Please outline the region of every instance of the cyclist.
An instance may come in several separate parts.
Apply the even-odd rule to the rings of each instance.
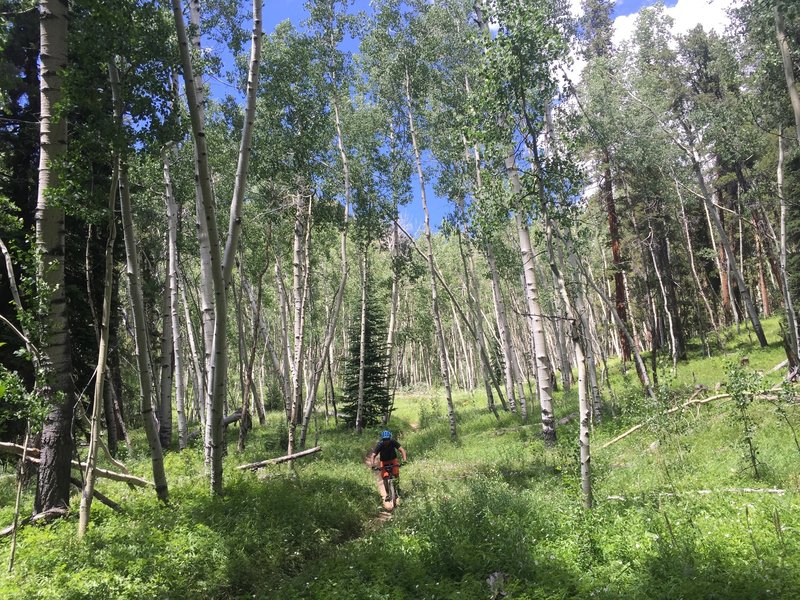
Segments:
[[[397,480],[399,476],[399,463],[397,457],[397,449],[402,455],[403,461],[407,461],[407,455],[406,450],[402,447],[398,441],[392,438],[392,434],[388,429],[381,432],[381,439],[375,447],[371,454],[371,462],[375,466],[375,459],[379,457],[380,461],[381,472],[386,493],[385,502],[392,502],[389,490],[388,478],[390,469],[393,477]]]

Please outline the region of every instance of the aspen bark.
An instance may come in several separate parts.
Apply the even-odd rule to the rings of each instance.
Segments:
[[[141,403],[141,412],[148,445],[150,449],[154,481],[157,494],[160,500],[166,502],[168,498],[168,487],[164,467],[162,450],[158,433],[158,425],[152,403],[153,392],[150,369],[149,344],[147,337],[147,324],[142,293],[140,284],[138,259],[130,198],[128,176],[128,167],[124,148],[118,152],[116,159],[118,167],[121,216],[122,220],[127,261],[127,277],[132,307],[137,364],[139,372]],[[121,95],[119,74],[116,66],[112,60],[108,66],[114,106],[114,115],[117,127],[121,127],[123,115],[123,101]]]
[[[351,187],[348,157],[345,148],[336,90],[336,73],[331,67],[331,76],[334,88],[331,102],[334,110],[334,120],[337,136],[337,146],[342,164],[345,203],[343,209],[343,224],[340,238],[341,270],[341,279],[334,299],[333,308],[329,313],[321,351],[308,386],[299,446],[304,447],[311,416],[320,382],[334,337],[343,301],[349,270],[346,248],[347,244],[348,225],[351,200]],[[392,336],[392,326],[390,321],[389,335]],[[388,354],[391,358],[391,346]]]
[[[241,452],[245,449],[245,443],[250,421],[248,418],[249,412],[250,399],[252,396],[255,403],[258,399],[250,392],[253,385],[253,378],[254,364],[259,337],[258,332],[259,332],[261,315],[261,301],[263,286],[263,277],[266,271],[266,265],[259,275],[257,296],[254,305],[253,325],[252,336],[252,344],[247,362],[246,371],[246,379],[243,392],[242,412],[240,423],[238,445],[238,451]],[[259,415],[262,420],[263,425],[263,417]]]
[[[107,368],[111,311],[114,271],[114,245],[116,238],[115,213],[116,192],[113,187],[109,196],[108,215],[108,231],[105,252],[105,274],[103,303],[101,317],[97,367],[95,375],[95,383],[90,432],[90,442],[86,460],[86,469],[79,510],[79,518],[78,537],[82,538],[88,527],[96,477],[95,469],[100,433],[101,406],[105,398],[104,390]],[[112,180],[117,180],[118,171],[115,164]]]
[[[296,429],[299,411],[302,402],[303,386],[305,330],[305,303],[308,291],[308,279],[309,273],[308,260],[311,230],[311,200],[306,214],[303,195],[298,192],[296,201],[293,260],[294,344],[292,362],[292,380],[290,407],[289,406],[288,442],[287,455],[293,454],[296,444]]]
[[[517,412],[515,386],[515,365],[516,361],[515,352],[511,339],[505,307],[500,286],[499,276],[493,252],[490,245],[486,242],[484,249],[488,264],[492,283],[493,305],[504,363],[504,371],[506,391],[511,412]],[[524,421],[528,418],[523,394],[520,398],[520,412]]]
[[[741,272],[736,263],[735,256],[732,248],[719,216],[716,211],[702,171],[700,155],[692,145],[689,149],[692,167],[701,191],[702,196],[715,225],[728,260],[728,266],[732,270],[738,284],[741,297],[749,316],[755,333],[762,348],[767,346],[767,341],[747,285]]]
[[[207,231],[210,246],[209,271],[213,282],[214,304],[214,322],[213,351],[209,376],[210,403],[207,418],[208,443],[211,465],[211,489],[213,495],[222,495],[222,461],[224,446],[222,423],[227,374],[227,346],[226,342],[227,320],[226,286],[231,277],[233,260],[241,225],[240,215],[249,162],[251,136],[255,111],[255,97],[258,79],[261,39],[261,0],[253,0],[253,27],[246,97],[246,107],[233,196],[231,203],[228,235],[224,256],[220,252],[220,239],[216,221],[214,199],[211,183],[202,101],[197,92],[197,87],[189,46],[189,42],[179,0],[172,0],[173,14],[175,22],[195,147],[197,168],[205,220],[200,225],[200,231]]]
[[[445,389],[450,427],[451,438],[455,439],[457,435],[455,409],[453,403],[447,353],[439,307],[438,293],[435,275],[435,269],[430,224],[430,217],[428,209],[425,186],[425,177],[422,167],[420,151],[416,136],[410,87],[410,78],[407,70],[405,76],[405,84],[407,116],[420,186],[420,192],[424,215],[425,231],[427,245],[433,317],[434,315],[435,332],[439,349],[439,356],[443,382]]]
[[[771,314],[769,296],[766,281],[764,266],[764,252],[760,234],[757,228],[755,228],[754,235],[756,250],[758,281],[758,285],[760,293],[762,311],[765,318],[769,318]]]
[[[651,399],[655,399],[655,397],[644,362],[632,337],[627,327],[616,312],[616,308],[613,302],[588,274],[584,265],[576,258],[576,265],[584,275],[587,281],[594,289],[603,302],[609,309],[623,335],[627,336],[633,352],[634,359],[641,382],[644,390]],[[574,253],[569,240],[565,239],[569,253]]]
[[[794,74],[794,67],[787,37],[785,30],[785,19],[780,7],[776,5],[774,8],[774,16],[776,31],[776,35],[782,59],[787,88],[791,103],[796,127],[796,138],[799,146],[800,144],[800,93],[796,84]]]
[[[210,250],[207,260],[201,255],[202,266],[208,276],[203,277],[204,282],[211,278],[213,285],[213,309],[214,315],[210,362],[207,375],[209,380],[206,405],[206,438],[207,458],[211,464],[210,484],[213,495],[222,495],[222,483],[223,430],[222,426],[224,394],[227,362],[225,333],[227,329],[227,306],[223,278],[222,261],[211,178],[202,102],[202,98],[198,97],[193,65],[180,0],[171,0],[176,28],[194,142],[197,173],[203,210],[203,219],[198,221],[198,230],[201,236],[207,233]],[[210,347],[206,346],[206,357]],[[204,314],[208,312],[204,306]]]
[[[167,449],[171,443],[172,431],[172,393],[173,371],[173,347],[172,326],[170,306],[170,289],[167,285],[162,292],[162,328],[160,350],[160,386],[158,410],[159,428],[159,437],[162,448]]]
[[[169,309],[172,332],[174,368],[175,396],[175,401],[177,413],[179,449],[184,450],[188,444],[188,430],[185,406],[186,395],[185,390],[183,350],[183,340],[180,323],[180,305],[177,240],[178,218],[178,207],[174,197],[168,152],[166,148],[162,153],[163,174],[165,189],[165,197],[168,225],[168,274],[169,296]]]
[[[551,378],[552,370],[547,354],[544,327],[541,310],[538,299],[538,292],[534,266],[533,255],[528,228],[518,213],[516,219],[523,265],[523,272],[528,312],[530,314],[532,345],[535,356],[536,377],[540,404],[542,434],[546,444],[554,444],[556,440],[555,423],[551,389],[552,389]],[[516,174],[516,167],[511,159],[511,165],[507,159],[506,169]],[[512,180],[516,180],[515,193],[519,193],[521,187],[517,176],[512,175]]]
[[[709,317],[712,328],[716,331],[718,328],[714,313],[698,274],[694,257],[694,251],[690,233],[688,220],[682,195],[676,180],[676,191],[679,201],[681,221],[682,221],[684,234],[687,242],[687,247],[692,275]]]
[[[395,335],[397,327],[397,317],[399,306],[399,278],[395,264],[397,255],[397,247],[399,243],[398,227],[396,223],[392,223],[391,246],[391,258],[392,262],[391,277],[390,310],[387,331],[387,340],[386,344],[388,359],[387,380],[386,385],[393,397],[399,373],[399,364],[397,369],[393,368],[394,363],[393,359],[395,347]],[[388,424],[389,414],[384,415],[384,424]],[[397,214],[396,201],[393,208],[395,215]]]
[[[794,355],[788,359],[798,361],[798,338],[797,319],[788,283],[787,258],[787,213],[788,209],[784,191],[784,164],[785,158],[783,142],[783,131],[781,127],[778,137],[777,187],[780,206],[780,248],[779,253],[780,259],[780,270],[782,286],[782,292],[786,316],[790,350]]]
[[[71,360],[64,279],[65,216],[63,208],[47,199],[51,190],[59,185],[59,174],[53,165],[66,150],[67,121],[56,116],[56,108],[62,97],[61,80],[63,71],[67,64],[68,32],[67,0],[39,0],[40,26],[40,109],[38,191],[35,218],[37,254],[37,279],[42,282],[48,313],[42,317],[50,324],[45,344],[44,385],[38,390],[52,406],[45,419],[41,435],[41,464],[38,474],[34,513],[69,507],[70,462],[73,445],[71,430],[73,417],[73,387],[71,377]]]
[[[679,348],[675,332],[675,326],[667,295],[667,293],[653,246],[653,242],[650,242],[649,248],[656,276],[662,296],[662,300],[664,304],[664,310],[667,316],[670,339],[671,352],[673,368],[673,374],[677,369],[677,365]],[[652,241],[655,236],[651,224],[650,231],[650,237]]]
[[[591,411],[588,391],[587,372],[587,358],[585,350],[586,338],[586,333],[583,329],[583,321],[580,316],[586,313],[587,309],[581,284],[578,285],[573,299],[568,293],[563,275],[556,263],[553,248],[553,226],[548,217],[547,206],[543,204],[541,208],[544,214],[545,227],[550,267],[554,277],[558,292],[562,299],[568,320],[570,333],[576,358],[578,375],[579,417],[579,441],[581,485],[584,496],[584,505],[587,509],[592,507],[591,463],[590,448],[590,429]],[[576,267],[576,261],[571,252],[570,261]]]
[[[358,384],[357,395],[357,407],[355,424],[356,432],[360,434],[363,430],[364,392],[364,374],[366,350],[366,321],[367,299],[368,252],[368,246],[365,242],[362,252],[360,268],[360,286],[361,290],[360,305],[359,352]]]
[[[200,301],[204,383],[202,387],[204,394],[202,399],[204,430],[204,445],[206,462],[210,461],[211,422],[206,418],[211,409],[212,383],[210,379],[214,330],[214,281],[211,271],[212,259],[207,218],[199,165],[198,147],[195,143],[193,147],[194,157],[196,226],[200,263],[200,278],[199,295]],[[200,0],[189,0],[189,20],[191,27],[191,36],[190,41],[192,52],[198,61],[202,55]],[[191,84],[185,76],[185,86],[193,86],[195,98],[193,107],[201,123],[205,123],[205,88],[201,71],[197,70],[191,77]]]
[[[187,326],[187,338],[188,338],[194,376],[194,382],[195,392],[193,398],[193,404],[194,410],[201,424],[201,428],[205,433],[206,414],[204,409],[206,395],[205,388],[206,382],[204,366],[197,348],[194,330],[189,310],[189,305],[187,300],[186,289],[187,285],[184,277],[183,279],[183,285],[179,286],[184,313],[184,319]]]

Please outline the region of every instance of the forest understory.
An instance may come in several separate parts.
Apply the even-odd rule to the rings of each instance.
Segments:
[[[712,358],[692,357],[659,390],[657,403],[642,399],[630,368],[624,376],[618,364],[611,367],[614,398],[592,436],[595,506],[585,510],[580,493],[575,420],[559,426],[557,444],[545,447],[538,426],[502,412],[498,421],[486,408],[481,392],[458,394],[460,438],[452,443],[442,391],[422,389],[400,393],[390,426],[410,455],[401,477],[404,501],[389,520],[376,521],[383,508],[363,459],[377,437],[378,429],[356,434],[317,415],[314,436],[322,451],[296,461],[293,468],[278,464],[255,472],[235,470],[236,465],[283,454],[286,430],[280,414],[271,414],[267,426],[256,428],[244,453],[230,447],[226,462],[226,495],[209,498],[201,445],[166,454],[165,463],[173,494],[166,506],[150,491],[103,479],[97,487],[121,506],[121,513],[99,504],[84,541],[75,539],[76,516],[42,526],[29,525],[19,532],[15,571],[0,578],[0,596],[10,599],[149,598],[499,598],[501,590],[511,598],[796,598],[800,590],[800,451],[794,431],[800,427],[800,389],[779,400],[775,395],[744,401],[724,397],[664,415],[669,408],[735,391],[747,379],[754,394],[772,389],[785,375],[785,369],[771,370],[784,359],[778,343],[761,350],[745,332],[730,332],[725,351]],[[0,479],[0,523],[11,522],[15,479],[9,472]],[[146,441],[136,435],[133,454],[124,458],[133,473],[148,473]],[[571,393],[556,396],[558,419],[576,412],[577,398]],[[645,426],[608,447],[603,446],[641,422]],[[748,439],[756,449],[758,477],[749,458]],[[9,540],[0,541],[0,561],[8,561]],[[767,333],[775,340],[777,321],[766,321]]]

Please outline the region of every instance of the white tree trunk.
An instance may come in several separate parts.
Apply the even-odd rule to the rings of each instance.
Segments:
[[[123,148],[116,158],[118,165],[121,214],[127,260],[127,276],[132,308],[137,362],[141,391],[141,413],[151,456],[154,481],[158,498],[165,502],[168,498],[168,487],[164,467],[162,450],[158,433],[158,425],[152,403],[153,392],[150,368],[149,345],[147,334],[147,324],[140,281],[137,250],[129,191],[128,167]],[[117,127],[122,128],[123,109],[118,70],[112,61],[108,66],[114,104],[114,115]]]
[[[693,170],[699,185],[703,199],[715,225],[727,258],[728,265],[736,279],[740,290],[740,294],[751,321],[755,333],[762,347],[767,347],[767,341],[747,285],[744,279],[743,275],[736,262],[736,258],[719,216],[715,208],[702,171],[700,156],[694,147],[689,147],[689,152]]]
[[[347,242],[349,211],[351,200],[351,189],[348,156],[345,149],[336,91],[332,97],[332,104],[334,111],[334,122],[337,134],[337,145],[342,163],[345,204],[343,208],[343,225],[340,239],[341,267],[341,279],[334,299],[333,310],[328,313],[326,329],[320,354],[308,387],[300,439],[300,446],[304,448],[311,416],[316,398],[320,380],[323,375],[326,364],[340,314],[349,271],[346,248]],[[334,86],[336,86],[336,73],[332,70],[331,75]]]
[[[782,127],[779,131],[778,140],[777,188],[780,205],[780,272],[782,283],[782,291],[786,315],[790,349],[796,359],[798,355],[798,340],[797,319],[788,283],[787,258],[787,204],[784,192],[784,159],[783,132]]]
[[[37,273],[47,304],[49,330],[45,348],[45,386],[53,400],[62,392],[61,401],[55,403],[45,419],[41,437],[41,465],[39,469],[34,512],[66,507],[69,503],[70,463],[73,445],[72,432],[73,407],[71,365],[64,279],[64,257],[65,235],[64,210],[59,204],[48,201],[48,192],[59,184],[58,172],[51,166],[66,151],[67,125],[65,118],[56,118],[55,110],[62,97],[61,84],[62,72],[67,64],[67,33],[68,25],[66,0],[40,0],[40,142],[37,203],[35,212],[36,244],[38,255]]]
[[[484,249],[492,282],[493,304],[496,322],[498,329],[501,350],[504,362],[504,371],[506,391],[511,412],[516,412],[515,373],[515,367],[516,359],[508,325],[505,306],[502,296],[499,277],[493,252],[490,245],[486,242]],[[524,394],[520,399],[520,413],[523,421],[527,419],[527,409]]]
[[[780,49],[787,87],[792,107],[796,126],[796,138],[799,146],[800,144],[800,93],[795,82],[794,71],[794,66],[785,30],[784,16],[778,6],[774,6],[774,15],[777,41]]]
[[[702,299],[709,317],[712,328],[716,331],[718,328],[714,313],[698,274],[694,258],[693,246],[690,233],[688,219],[686,215],[683,198],[676,180],[676,191],[679,201],[681,220],[683,224],[683,229],[687,242],[687,246],[692,274],[699,293]]]
[[[180,313],[177,237],[178,219],[178,207],[174,197],[168,152],[166,148],[162,153],[162,158],[168,226],[168,274],[169,296],[169,311],[172,330],[175,392],[175,402],[177,412],[179,447],[182,451],[188,444],[188,431],[185,406],[185,394],[184,367]]]
[[[160,349],[160,389],[159,394],[158,417],[160,425],[159,430],[159,437],[162,448],[167,449],[171,443],[172,431],[172,394],[173,372],[173,339],[170,306],[170,290],[167,284],[162,293],[162,329]],[[167,238],[166,245],[170,243]]]
[[[455,439],[457,435],[455,411],[452,395],[447,353],[439,307],[438,294],[435,275],[435,267],[433,257],[433,249],[430,225],[430,217],[428,209],[425,186],[425,177],[422,167],[420,151],[417,141],[413,115],[413,109],[410,88],[410,77],[406,70],[405,77],[406,104],[408,120],[420,187],[420,192],[425,220],[425,232],[427,244],[432,306],[435,328],[435,332],[439,349],[439,357],[443,384],[445,389],[450,426],[451,438]]]
[[[360,269],[360,286],[361,290],[360,305],[359,353],[358,383],[357,396],[357,405],[355,425],[356,432],[360,434],[363,430],[364,425],[363,421],[364,405],[364,377],[366,346],[366,322],[367,300],[368,260],[368,244],[362,248],[362,253]]]
[[[309,271],[308,264],[311,229],[311,202],[309,198],[308,212],[304,219],[305,210],[303,195],[298,192],[296,202],[293,260],[293,292],[294,314],[294,343],[292,363],[292,379],[291,398],[289,410],[288,437],[287,455],[293,454],[296,446],[296,429],[299,411],[302,402],[303,384],[305,331],[305,303],[308,292],[308,281]]]
[[[79,510],[78,538],[82,538],[88,527],[96,477],[95,469],[100,433],[101,406],[104,400],[104,388],[107,369],[107,365],[114,270],[114,245],[116,238],[115,213],[116,191],[113,187],[109,196],[108,215],[108,234],[105,252],[105,273],[103,303],[101,317],[97,367],[95,375],[95,385],[91,421],[90,441],[86,461],[86,469]],[[107,416],[109,428],[114,427],[112,414]],[[112,180],[118,180],[117,165],[115,165]]]
[[[208,151],[202,107],[203,99],[198,97],[193,65],[180,0],[172,0],[173,14],[176,26],[182,68],[195,148],[197,175],[202,197],[203,219],[198,221],[198,231],[201,237],[207,233],[210,250],[208,259],[201,254],[201,264],[208,276],[203,277],[204,281],[211,279],[213,284],[213,301],[214,323],[210,362],[208,373],[208,393],[206,423],[206,438],[207,454],[211,464],[210,482],[212,494],[221,495],[222,487],[223,429],[222,425],[226,378],[227,354],[226,334],[227,328],[227,305],[223,277],[222,260],[208,155]],[[206,356],[210,352],[207,345]]]
[[[536,377],[539,395],[541,418],[542,434],[546,444],[554,444],[556,439],[555,422],[551,389],[551,377],[552,371],[547,353],[544,327],[541,310],[538,299],[538,292],[535,274],[533,254],[528,228],[518,213],[516,219],[523,265],[523,271],[528,312],[530,313],[532,345],[535,355]],[[512,172],[516,172],[515,165]]]

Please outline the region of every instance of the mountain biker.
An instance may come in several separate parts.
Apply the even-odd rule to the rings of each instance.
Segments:
[[[399,463],[397,457],[397,449],[402,455],[403,461],[407,461],[407,455],[406,450],[402,447],[398,441],[392,438],[392,434],[388,429],[381,432],[381,439],[375,447],[371,454],[370,458],[373,465],[375,465],[375,459],[379,457],[381,472],[386,493],[385,502],[392,502],[389,490],[388,478],[390,469],[395,480],[399,478]]]

